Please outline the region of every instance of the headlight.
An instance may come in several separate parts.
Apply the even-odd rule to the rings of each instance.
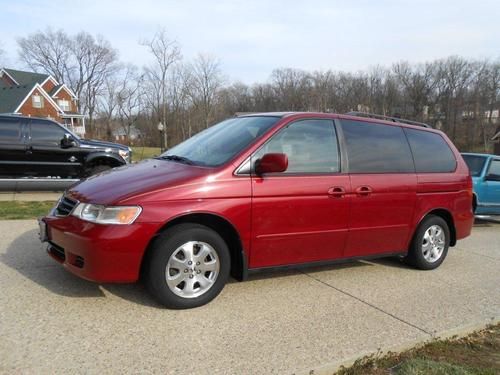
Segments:
[[[129,151],[123,150],[119,150],[118,152],[121,157],[126,160],[128,160],[130,153]]]
[[[86,221],[101,224],[116,224],[121,225],[132,224],[142,211],[141,207],[137,206],[107,206],[83,203],[80,203],[73,211],[72,215]]]

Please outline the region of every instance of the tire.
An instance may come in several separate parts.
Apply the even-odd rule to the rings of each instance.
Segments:
[[[111,169],[112,167],[108,165],[102,164],[101,165],[97,165],[91,168],[88,173],[87,176],[91,176]]]
[[[439,267],[446,257],[448,251],[450,240],[450,231],[448,225],[444,219],[438,216],[433,215],[429,215],[422,221],[418,227],[411,244],[407,255],[405,261],[416,268],[423,270],[430,270]]]
[[[149,291],[158,302],[171,309],[185,309],[197,307],[206,304],[215,298],[222,290],[228,279],[230,271],[230,255],[227,245],[220,235],[208,227],[197,224],[180,224],[169,229],[158,237],[153,244],[146,260],[145,275],[144,280]]]

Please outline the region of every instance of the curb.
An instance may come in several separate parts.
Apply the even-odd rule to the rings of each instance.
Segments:
[[[364,357],[372,355],[382,356],[390,352],[397,353],[401,352],[420,346],[424,345],[434,340],[440,339],[459,338],[464,337],[472,333],[483,329],[490,325],[494,325],[500,323],[500,315],[486,320],[469,324],[443,331],[426,338],[414,340],[398,345],[378,349],[378,350],[362,352],[354,357],[340,361],[335,361],[330,363],[307,369],[302,369],[292,372],[293,375],[332,375],[342,367],[350,367],[358,360]]]

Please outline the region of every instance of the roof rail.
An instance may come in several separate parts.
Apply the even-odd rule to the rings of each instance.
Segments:
[[[418,126],[429,128],[433,128],[431,126],[425,123],[410,120],[394,117],[387,116],[376,114],[362,112],[352,111],[345,114],[347,114],[348,115],[362,117],[372,118],[376,119],[389,121],[401,123]]]

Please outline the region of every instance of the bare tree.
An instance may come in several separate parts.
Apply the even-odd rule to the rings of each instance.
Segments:
[[[107,77],[104,82],[103,88],[100,94],[97,106],[100,120],[104,123],[106,139],[111,140],[112,136],[112,127],[113,119],[117,117],[118,113],[118,99],[120,86],[121,84],[119,76],[120,73]]]
[[[89,117],[88,121],[90,133],[93,133],[94,121],[94,116],[96,109],[98,96],[100,93],[107,77],[112,75],[117,69],[117,52],[111,47],[110,43],[101,36],[94,37],[88,33],[82,32],[76,35],[72,44],[72,49],[78,71],[78,74],[70,75],[70,84],[76,94],[80,99],[80,109],[83,108]]]
[[[216,97],[223,84],[224,80],[220,69],[220,65],[219,61],[211,56],[199,54],[193,63],[187,65],[186,69],[187,85],[188,94],[194,107],[200,112],[205,129],[211,124]]]
[[[160,29],[151,40],[146,40],[140,43],[147,48],[154,58],[154,62],[149,66],[145,68],[146,78],[149,82],[150,95],[149,96],[149,103],[152,105],[159,116],[159,120],[164,124],[165,128],[164,134],[165,140],[165,147],[168,147],[168,133],[167,118],[168,106],[167,97],[168,75],[169,70],[172,65],[181,60],[181,53],[180,48],[177,42],[169,38],[165,29]]]
[[[61,30],[55,31],[49,28],[44,32],[40,31],[18,40],[20,59],[33,70],[39,72],[44,72],[51,75],[60,82],[68,85],[79,99],[79,110],[86,112],[89,116],[88,127],[91,135],[93,131],[93,121],[96,108],[97,97],[106,77],[114,72],[118,56],[108,41],[101,36],[95,37],[85,32],[81,32],[71,37]]]
[[[5,51],[2,47],[2,44],[0,40],[0,67],[4,65],[5,64],[7,59],[6,60],[6,55]]]
[[[29,68],[36,72],[44,72],[51,75],[59,82],[69,83],[71,74],[74,74],[74,69],[72,57],[72,39],[62,30],[55,31],[48,27],[44,32],[39,31],[28,36],[17,40],[20,60],[24,62]]]
[[[140,115],[143,108],[143,99],[142,86],[143,76],[138,73],[138,68],[132,65],[128,65],[120,79],[116,96],[116,104],[117,114],[121,128],[124,130],[127,140],[130,144],[131,129],[136,123]]]

